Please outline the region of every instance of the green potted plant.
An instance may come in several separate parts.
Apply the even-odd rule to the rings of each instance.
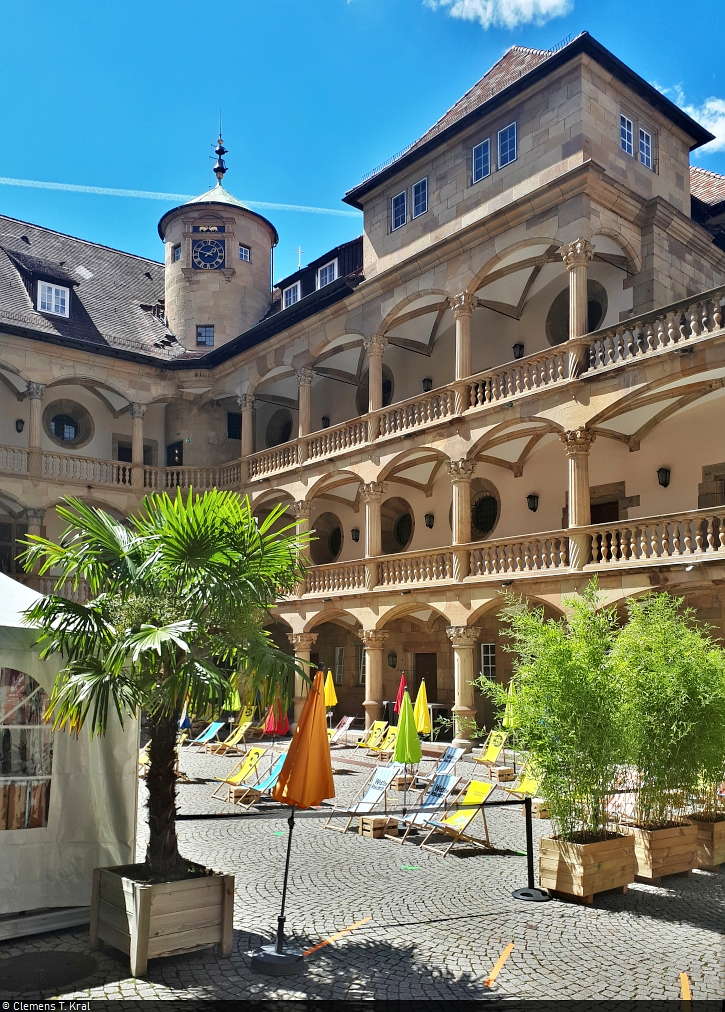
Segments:
[[[555,835],[540,839],[539,884],[553,892],[591,902],[596,893],[616,889],[624,891],[634,878],[633,840],[610,830],[607,803],[615,788],[621,740],[610,657],[616,634],[616,615],[611,608],[598,609],[597,582],[592,582],[580,596],[565,600],[568,616],[557,621],[545,619],[543,609],[535,609],[522,602],[512,601],[501,615],[515,656],[514,670],[515,692],[509,695],[503,687],[493,686],[484,679],[478,684],[496,699],[502,709],[509,705],[509,718],[517,728],[517,743],[529,753],[533,772],[541,777],[542,789],[550,810]]]
[[[689,872],[696,864],[698,826],[685,816],[703,778],[714,780],[716,770],[723,771],[723,654],[697,625],[691,610],[682,611],[682,600],[664,593],[628,602],[628,621],[617,638],[611,657],[620,698],[626,762],[635,768],[637,788],[635,810],[628,830],[635,840],[636,877],[656,883],[665,875]]]
[[[84,605],[52,593],[27,611],[28,621],[41,629],[42,656],[61,655],[65,663],[57,678],[47,714],[55,726],[78,732],[87,723],[91,733],[105,733],[109,720],[134,718],[144,710],[150,738],[147,776],[149,840],[144,864],[95,871],[92,892],[91,942],[107,941],[130,955],[132,975],[144,974],[148,958],[219,944],[223,953],[231,952],[234,877],[217,875],[179,854],[176,831],[176,768],[178,723],[186,700],[191,713],[218,713],[234,688],[245,699],[255,699],[259,691],[276,688],[285,697],[295,660],[277,649],[263,628],[268,607],[302,577],[301,550],[306,540],[290,534],[290,527],[271,533],[284,508],[277,507],[258,525],[248,499],[213,489],[200,496],[152,494],[144,499],[142,510],[123,525],[107,513],[70,498],[57,511],[68,526],[59,545],[37,536],[27,538],[24,567],[55,574],[58,588],[66,581],[88,580],[90,600]]]

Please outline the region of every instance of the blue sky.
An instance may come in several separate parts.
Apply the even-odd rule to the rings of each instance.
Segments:
[[[123,0],[117,4],[28,0],[21,4],[4,3],[2,62],[3,127],[0,136],[0,178],[196,195],[213,183],[209,160],[222,108],[229,169],[224,185],[240,199],[347,210],[340,198],[362,175],[418,137],[513,44],[546,49],[585,29],[650,82],[654,83],[718,134],[718,140],[695,159],[699,165],[725,174],[725,77],[721,58],[722,0],[701,0],[686,11],[674,0],[316,0],[230,0],[218,4],[172,0]],[[0,212],[159,260],[162,254],[155,223],[173,202],[0,184]],[[296,269],[299,244],[307,261],[361,232],[361,217],[265,209],[281,234],[274,267],[277,278]]]

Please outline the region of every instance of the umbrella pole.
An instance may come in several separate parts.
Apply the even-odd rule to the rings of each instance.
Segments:
[[[292,834],[294,826],[294,818],[295,806],[292,805],[288,821],[289,832],[284,875],[282,897],[281,910],[278,920],[278,924],[275,951],[279,954],[283,953],[284,949],[284,937],[285,911],[289,869],[291,852]]]

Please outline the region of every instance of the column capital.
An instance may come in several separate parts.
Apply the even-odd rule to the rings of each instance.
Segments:
[[[583,427],[572,430],[568,430],[559,434],[561,442],[564,444],[567,457],[579,455],[588,455],[592,445],[597,435]]]
[[[464,292],[457,295],[448,297],[448,302],[451,309],[456,320],[462,317],[468,317],[472,316],[474,309],[479,305],[479,301],[477,297],[467,292]]]
[[[297,652],[309,651],[316,641],[319,635],[315,633],[298,633],[296,634],[287,634],[288,640],[295,650]]]
[[[27,507],[25,510],[25,518],[29,526],[42,526],[46,510],[44,507],[37,508]]]
[[[447,463],[447,473],[453,482],[460,481],[470,482],[476,467],[476,461],[463,458],[459,460],[452,460]]]
[[[364,630],[357,631],[358,637],[363,641],[365,648],[382,649],[389,636],[389,630]]]
[[[478,642],[480,635],[480,630],[478,627],[460,626],[451,626],[446,628],[446,633],[453,647],[473,647]]]
[[[295,372],[295,375],[299,386],[311,386],[315,374],[313,369],[308,367],[303,367]]]
[[[313,506],[312,502],[307,500],[301,500],[293,502],[293,512],[296,520],[309,520],[310,518]]]
[[[253,408],[254,404],[254,399],[253,395],[248,393],[244,393],[239,396],[238,400],[241,410],[249,409]]]
[[[383,482],[374,482],[362,483],[361,488],[361,495],[365,503],[375,502],[379,502],[387,490],[387,484]]]
[[[27,383],[27,394],[30,400],[42,400],[46,386],[45,384],[29,381]]]
[[[593,257],[594,253],[594,247],[592,243],[582,237],[569,244],[563,245],[560,249],[560,253],[568,270],[572,270],[577,267],[586,267]]]
[[[129,409],[131,418],[134,419],[143,418],[145,414],[147,408],[147,404],[132,402]]]
[[[363,339],[363,347],[368,355],[378,355],[382,356],[387,346],[387,341],[385,337],[381,335],[376,334]]]

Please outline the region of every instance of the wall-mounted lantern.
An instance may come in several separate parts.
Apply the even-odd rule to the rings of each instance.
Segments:
[[[527,500],[527,505],[529,510],[533,512],[537,512],[539,501],[539,496],[535,494],[530,494],[526,496]]]
[[[25,423],[23,419],[19,418],[15,420],[15,426],[16,432],[20,433],[23,431]]]
[[[433,381],[431,377],[427,377],[422,380],[422,388],[424,392],[428,392],[432,389],[433,385]]]
[[[518,360],[522,358],[524,354],[524,344],[519,342],[518,342],[513,345],[513,350],[514,358]]]
[[[326,416],[322,416],[321,422],[322,424],[322,428],[328,428],[330,425],[330,417],[325,415]]]
[[[657,470],[657,476],[659,485],[665,488],[669,486],[670,480],[671,472],[669,468],[662,467]]]
[[[353,542],[359,542],[360,536],[360,528],[353,528],[351,531],[351,535]]]
[[[434,525],[434,514],[430,513],[426,513],[424,517],[425,525],[427,528],[432,529]]]
[[[397,664],[397,652],[391,651],[388,655],[388,664],[391,669],[395,669]]]

